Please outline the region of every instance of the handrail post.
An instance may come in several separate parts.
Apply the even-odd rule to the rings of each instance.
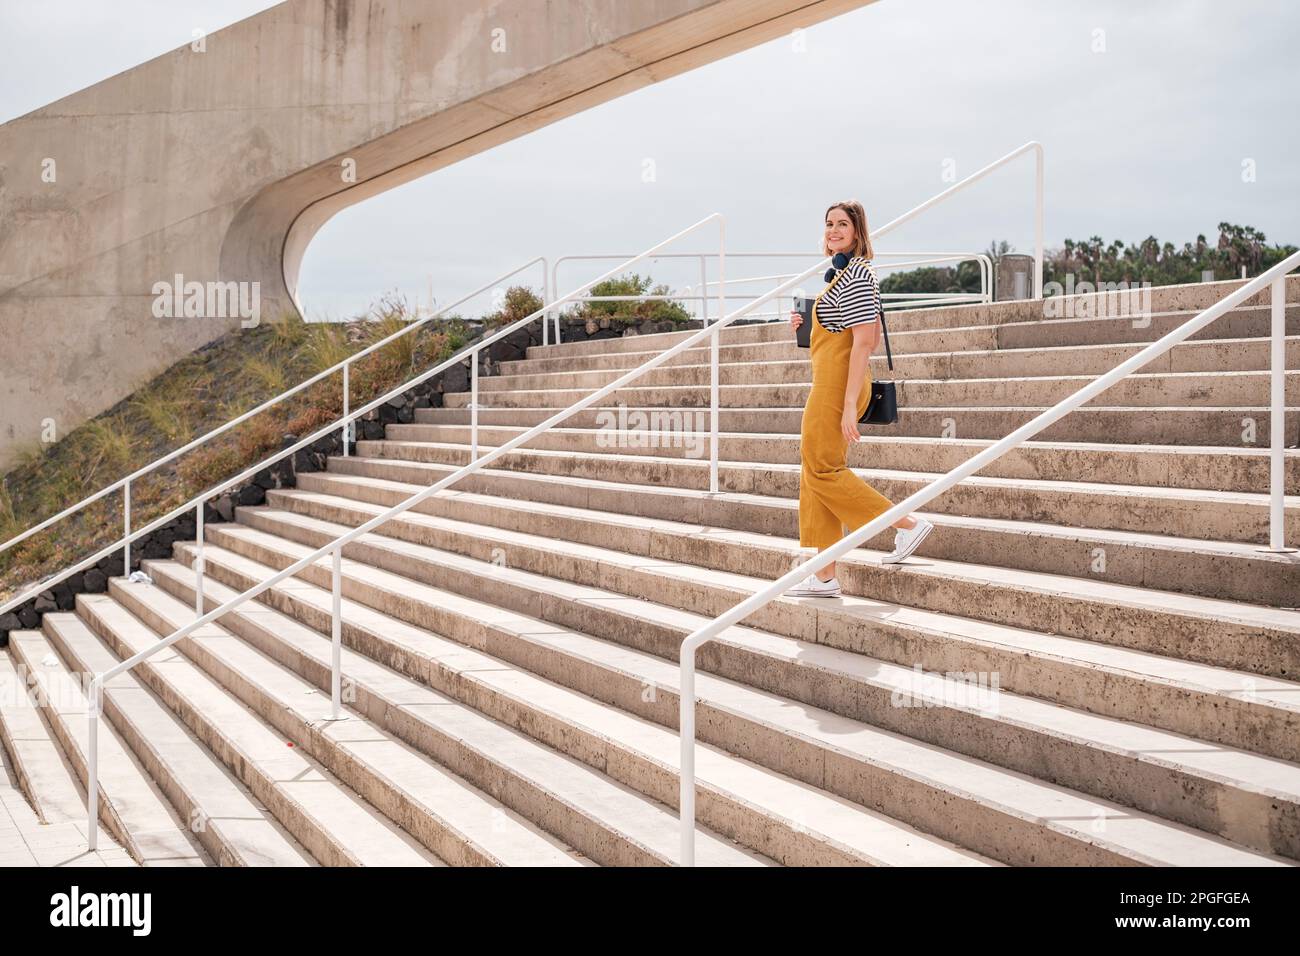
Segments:
[[[341,560],[342,544],[334,549],[332,559],[332,619],[331,694],[332,720],[340,720],[342,716],[341,697]]]
[[[1282,553],[1296,550],[1285,547],[1284,520],[1284,495],[1285,481],[1284,456],[1285,432],[1285,331],[1286,276],[1282,274],[1271,285],[1271,318],[1270,429],[1270,518],[1269,551]]]
[[[196,506],[196,557],[194,566],[195,576],[195,608],[196,618],[203,616],[204,599],[204,501],[200,500]]]
[[[550,309],[544,309],[541,319],[542,333],[542,340],[541,344],[545,346],[549,344],[549,329]],[[543,304],[551,302],[550,291],[550,280],[545,267],[543,270]]]
[[[710,340],[711,364],[710,401],[710,493],[716,494],[719,488],[719,369],[720,327],[715,323],[715,328]]]
[[[548,277],[543,281],[548,282],[545,303],[548,304],[552,301],[552,294],[555,289],[558,289],[558,270],[559,262],[557,258],[557,261],[551,264]],[[549,308],[544,311],[543,316],[544,333],[543,344],[549,344],[547,330],[551,321],[551,311]]]
[[[102,699],[102,675],[96,675],[91,683],[87,715],[88,737],[87,764],[87,810],[88,814],[87,825],[88,849],[92,852],[97,849],[99,792],[97,775],[98,765],[98,723]]]
[[[124,506],[124,525],[123,576],[130,577],[130,559],[131,549],[130,545],[131,525],[131,484],[129,478],[123,486],[124,490],[123,502]]]
[[[679,792],[680,846],[680,866],[694,867],[695,795],[695,648],[684,644],[680,653],[680,664],[681,670],[679,708],[680,742]]]
[[[1044,227],[1043,223],[1044,207],[1044,154],[1042,144],[1037,144],[1035,150],[1036,169],[1035,174],[1035,257],[1034,298],[1040,300],[1043,296],[1044,248]]]
[[[726,315],[725,268],[725,221],[719,220],[719,245],[718,318],[714,324],[714,330],[710,340],[710,493],[715,494],[719,492],[719,379],[721,319]],[[707,286],[701,286],[701,301],[707,311]]]
[[[706,258],[704,254],[699,254],[700,276],[700,303],[702,326],[707,326],[708,322],[707,305],[708,307],[707,290],[707,275]]]
[[[552,311],[547,313],[548,318],[553,316],[554,324],[554,344],[561,344],[561,318],[559,309],[552,307]],[[554,295],[558,293],[558,270],[560,263],[560,258],[557,258],[556,262],[552,264],[551,271],[551,292],[552,298],[548,299],[548,302],[554,302]]]
[[[351,423],[349,419],[350,390],[349,383],[349,375],[350,363],[344,363],[342,370],[342,383],[343,397],[342,406],[343,412],[342,433],[343,457],[349,457],[349,436]]]
[[[479,364],[478,355],[478,347],[470,351],[471,369],[471,461],[477,460],[478,456],[478,368]]]

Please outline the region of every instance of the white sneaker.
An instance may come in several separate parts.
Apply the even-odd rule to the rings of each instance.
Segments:
[[[909,529],[899,529],[896,533],[894,551],[881,559],[881,564],[893,564],[901,562],[914,553],[922,542],[934,527],[932,523],[926,519],[918,516],[915,525]]]
[[[791,588],[785,592],[786,596],[795,597],[838,597],[841,593],[841,588],[837,578],[833,577],[827,581],[822,581],[814,574],[810,574],[799,584]]]

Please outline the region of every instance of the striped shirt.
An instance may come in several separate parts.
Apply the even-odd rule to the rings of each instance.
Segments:
[[[859,256],[851,259],[818,299],[815,313],[818,322],[828,331],[837,333],[853,326],[876,321],[882,313],[882,302],[877,277],[869,259]]]

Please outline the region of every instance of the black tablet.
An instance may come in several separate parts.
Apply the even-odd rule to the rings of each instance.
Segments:
[[[796,343],[799,348],[809,348],[812,323],[812,315],[815,299],[810,297],[796,296],[793,299],[793,308],[803,316],[803,320],[796,331]]]

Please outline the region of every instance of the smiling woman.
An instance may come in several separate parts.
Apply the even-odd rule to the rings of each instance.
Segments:
[[[813,304],[811,338],[812,384],[801,421],[800,546],[825,550],[841,539],[845,526],[855,530],[889,509],[894,504],[846,467],[848,446],[859,439],[858,424],[870,398],[869,357],[879,343],[882,324],[879,285],[870,261],[873,253],[864,209],[855,199],[832,205],[826,212],[823,252],[833,258],[833,267],[826,277],[829,284]],[[929,521],[908,516],[893,524],[898,530],[894,551],[881,561],[896,564],[912,554],[933,527]],[[833,561],[786,593],[795,597],[835,597],[841,593]],[[797,311],[790,318],[796,329],[803,319]]]

